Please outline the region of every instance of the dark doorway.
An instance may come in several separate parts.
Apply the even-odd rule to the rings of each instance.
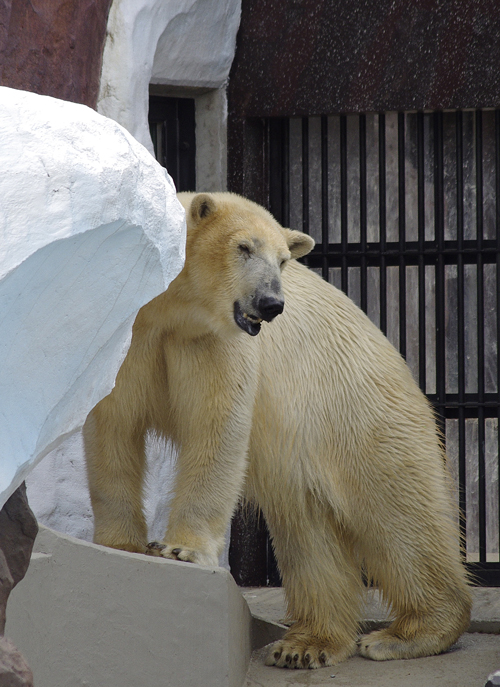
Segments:
[[[149,126],[156,157],[159,163],[167,169],[174,182],[177,191],[196,191],[196,147],[195,124],[195,102],[193,98],[180,98],[156,96],[150,96],[149,105]]]

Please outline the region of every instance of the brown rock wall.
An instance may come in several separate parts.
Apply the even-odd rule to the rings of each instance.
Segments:
[[[16,88],[96,107],[108,15],[112,0],[49,0],[2,0],[0,4],[0,85]]]
[[[0,637],[0,685],[3,687],[33,687],[33,676],[31,671],[24,658],[11,641],[4,637]]]
[[[4,632],[7,600],[12,589],[24,576],[28,568],[35,538],[38,531],[37,521],[28,504],[24,482],[9,499],[0,511],[0,683],[1,687],[32,687],[33,679],[31,671],[25,660],[17,649],[9,640],[2,636]]]

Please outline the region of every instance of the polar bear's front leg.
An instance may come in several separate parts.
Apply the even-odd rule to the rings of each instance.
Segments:
[[[160,546],[149,547],[148,553],[204,565],[216,565],[224,548],[226,532],[243,488],[246,471],[248,449],[256,384],[255,365],[243,366],[242,356],[219,345],[215,351],[197,351],[198,355],[179,357],[168,366],[182,376],[178,382],[171,377],[170,397],[177,420],[174,439],[179,448],[172,500],[166,534]]]
[[[199,446],[197,451],[182,449],[180,455],[167,529],[164,539],[160,544],[152,543],[148,548],[148,553],[176,560],[188,561],[202,565],[216,566],[224,547],[227,529],[240,495],[244,479],[246,466],[246,448],[250,426],[240,435],[237,441],[228,433],[224,441],[217,442],[212,434],[205,446]]]
[[[227,529],[242,490],[246,468],[248,439],[250,431],[250,417],[246,423],[232,416],[231,428],[220,426],[216,418],[197,436],[181,448],[166,534],[162,542],[165,547],[159,554],[164,557],[197,563],[203,565],[218,565],[219,556],[223,551]]]

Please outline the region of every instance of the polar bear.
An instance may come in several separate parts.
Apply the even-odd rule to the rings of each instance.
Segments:
[[[180,448],[169,520],[163,543],[148,545],[151,554],[216,566],[233,509],[242,497],[264,510],[284,585],[291,626],[283,639],[272,645],[265,663],[281,667],[310,668],[336,664],[356,652],[365,577],[379,588],[393,615],[391,625],[359,639],[360,654],[375,660],[421,657],[445,651],[468,628],[471,598],[461,557],[452,491],[432,410],[400,355],[351,299],[296,261],[315,245],[307,235],[281,227],[265,209],[235,194],[209,194],[178,194],[186,210],[188,230],[185,267],[166,291],[141,309],[134,324],[131,345],[112,392],[91,411],[84,429],[88,477],[95,520],[95,543],[136,552],[146,551],[147,533],[142,507],[145,432],[153,431],[172,440]]]

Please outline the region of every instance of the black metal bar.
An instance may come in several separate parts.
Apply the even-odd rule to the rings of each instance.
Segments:
[[[407,242],[403,251],[400,250],[399,242],[387,242],[385,252],[380,251],[379,244],[371,243],[367,245],[366,253],[362,253],[360,243],[348,243],[344,250],[341,244],[329,244],[328,251],[329,267],[340,267],[344,256],[347,251],[349,267],[361,265],[361,259],[365,254],[368,266],[380,266],[382,256],[388,266],[397,266],[402,256],[407,266],[413,265],[418,266],[421,261],[425,265],[436,265],[438,255],[442,255],[443,263],[449,265],[456,265],[459,254],[456,241],[445,241],[443,249],[439,252],[435,241],[424,242],[423,250],[417,242]],[[464,264],[477,264],[477,254],[481,253],[483,264],[496,264],[497,254],[496,240],[484,240],[480,251],[475,240],[465,240],[460,255]],[[311,253],[311,258],[315,263],[323,258],[322,245],[318,245]]]
[[[327,282],[329,278],[328,256],[329,234],[328,196],[328,119],[324,114],[321,118],[321,200],[322,234],[322,250],[323,254],[322,275]]]
[[[283,143],[282,120],[274,118],[267,120],[266,135],[270,167],[275,172],[269,175],[269,209],[278,222],[285,224],[284,219],[284,214],[283,201],[285,194],[284,185],[285,177],[283,169],[284,164],[283,155]]]
[[[309,234],[309,122],[308,117],[303,117],[302,120],[302,231]]]
[[[348,268],[347,259],[348,237],[348,205],[347,182],[347,119],[345,115],[340,115],[340,159],[341,203],[341,248],[342,252],[341,275],[341,288],[346,294],[348,291]]]
[[[165,135],[166,154],[167,168],[172,176],[176,186],[176,190],[180,191],[180,175],[179,152],[179,119],[178,115],[177,98],[173,103],[174,113],[173,117],[168,119],[165,123],[165,127],[164,131]]]
[[[174,159],[174,167],[170,171],[168,166],[167,149],[167,122],[163,121],[161,124],[161,163],[168,171],[173,180],[175,186],[176,180],[176,176],[174,179],[174,174],[177,175],[176,165]]]
[[[484,373],[485,369],[484,350],[484,294],[483,263],[481,254],[479,251],[477,263],[477,345],[478,359],[477,364],[479,408],[478,413],[478,471],[479,503],[479,546],[480,562],[486,562],[486,493],[485,470],[485,422],[484,411],[481,405],[484,401]],[[482,131],[482,110],[477,110],[475,114],[476,170],[476,226],[478,247],[481,248],[483,237],[483,190]]]
[[[467,567],[471,574],[473,580],[482,586],[491,587],[500,587],[500,580],[499,567],[498,563],[470,563]]]
[[[166,167],[173,180],[178,191],[194,191],[196,186],[196,144],[195,121],[195,103],[193,98],[178,98],[155,96],[151,96],[149,100],[149,112],[148,117],[151,129],[156,132],[154,141],[156,157],[162,165]],[[161,141],[157,140],[159,130],[161,134]]]
[[[385,252],[386,248],[386,147],[385,114],[379,112],[378,119],[378,132],[379,174],[379,218],[380,244],[381,256],[379,273],[380,303],[380,320],[379,325],[381,330],[385,335],[387,332],[387,296]]]
[[[402,356],[406,359],[406,268],[404,256],[406,237],[406,207],[405,150],[405,114],[401,111],[398,115],[398,218],[399,248],[400,254],[398,263],[399,269],[399,349]]]
[[[461,111],[457,111],[455,121],[456,161],[456,202],[457,224],[457,341],[458,367],[458,398],[460,405],[458,415],[458,460],[459,482],[459,507],[461,541],[466,542],[466,453],[465,430],[465,411],[463,406],[465,395],[465,305],[463,244],[464,240],[464,212],[463,149],[463,116]]]
[[[458,409],[463,408],[467,413],[467,417],[478,417],[478,409],[481,407],[484,413],[493,418],[494,414],[500,406],[500,401],[496,393],[484,394],[484,399],[480,402],[478,393],[470,393],[462,394],[448,393],[444,395],[445,412],[448,417],[453,417]],[[426,394],[430,401],[435,405],[439,402],[437,394]],[[447,414],[451,412],[451,416]]]
[[[496,199],[496,215],[495,219],[497,247],[496,274],[496,313],[497,335],[497,395],[500,395],[500,110],[495,110],[495,177]],[[500,404],[497,416],[497,467],[498,473],[500,476]],[[498,534],[497,543],[500,553],[500,507],[498,510]],[[496,491],[497,501],[500,505],[500,478],[497,482],[497,489]]]
[[[426,390],[426,349],[425,286],[425,265],[423,257],[425,238],[425,202],[424,149],[424,114],[420,111],[417,115],[417,170],[418,198],[417,202],[418,210],[418,243],[419,247],[418,274],[418,295],[419,329],[419,383],[420,387],[425,394]]]
[[[366,259],[367,241],[367,179],[366,150],[366,114],[359,114],[359,162],[360,184],[360,245],[361,255],[360,282],[360,307],[366,314],[367,310],[367,263]]]
[[[176,121],[178,139],[177,143],[178,147],[178,178],[179,180],[178,191],[196,191],[196,147],[195,102],[193,98],[176,98],[177,114],[177,123]]]
[[[264,519],[261,514],[250,509],[251,508],[240,508],[233,518],[231,525],[231,538],[228,557],[231,572],[237,584],[241,586],[267,586],[268,580],[268,533]]]
[[[290,122],[289,118],[283,118],[282,120],[281,140],[282,154],[282,197],[281,201],[282,209],[282,213],[281,222],[284,227],[289,227],[290,223],[290,133]]]
[[[444,173],[443,150],[443,112],[436,112],[433,117],[434,131],[434,206],[435,236],[438,253],[435,272],[435,306],[436,328],[436,385],[437,405],[439,412],[438,420],[442,436],[445,437],[444,409],[445,395],[446,366],[445,343],[445,266],[443,257],[444,243]]]

